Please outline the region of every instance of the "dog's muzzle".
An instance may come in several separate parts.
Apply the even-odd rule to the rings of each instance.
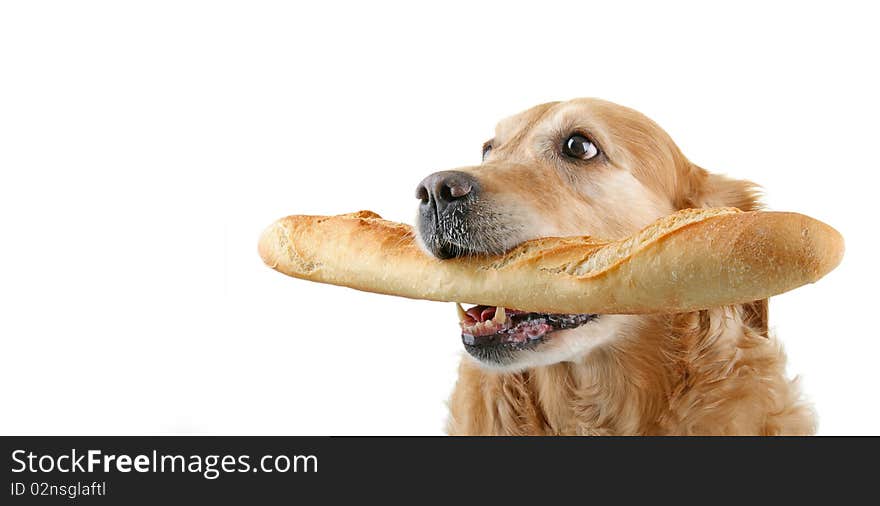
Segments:
[[[420,235],[425,245],[432,254],[441,259],[446,259],[467,254],[470,250],[469,245],[472,239],[468,234],[468,225],[469,215],[475,205],[479,200],[480,188],[478,180],[467,173],[457,171],[443,171],[429,175],[416,188],[416,197],[420,199],[418,226]]]
[[[486,199],[481,198],[479,180],[463,171],[445,171],[432,174],[423,180],[415,190],[420,202],[417,228],[420,238],[430,253],[441,259],[446,259],[474,254],[501,254],[517,244],[511,232],[515,227],[509,219],[502,220]],[[462,341],[468,353],[482,362],[498,365],[511,363],[519,352],[534,350],[558,331],[577,328],[595,320],[600,316],[595,314],[555,314],[531,312],[518,309],[479,305],[466,309],[457,304]]]

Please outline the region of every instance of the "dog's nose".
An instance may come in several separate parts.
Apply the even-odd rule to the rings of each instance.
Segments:
[[[462,202],[468,198],[476,195],[477,189],[477,180],[472,176],[466,173],[458,171],[443,171],[429,175],[419,184],[416,190],[416,197],[420,199],[423,206],[430,206],[441,212],[451,205]]]

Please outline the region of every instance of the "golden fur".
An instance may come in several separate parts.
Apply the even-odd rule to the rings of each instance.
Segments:
[[[572,435],[813,434],[816,420],[811,407],[802,401],[797,384],[785,376],[785,356],[778,341],[767,331],[767,300],[740,306],[673,315],[625,316],[603,340],[575,329],[562,332],[547,345],[553,357],[522,363],[520,368],[491,368],[466,356],[460,365],[459,378],[450,401],[449,433],[467,435]],[[509,221],[504,226],[511,245],[537,236],[589,234],[612,239],[630,234],[658,217],[682,208],[732,206],[745,210],[761,208],[753,184],[710,173],[688,161],[662,128],[636,111],[592,98],[545,104],[499,123],[490,156],[479,166],[460,169],[477,177],[492,208]],[[575,170],[551,152],[558,135],[572,131],[587,132],[602,149],[603,157]]]

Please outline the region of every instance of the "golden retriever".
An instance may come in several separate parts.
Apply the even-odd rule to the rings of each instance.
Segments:
[[[751,435],[810,434],[815,431],[815,412],[802,400],[797,383],[785,377],[785,356],[778,341],[768,333],[766,299],[748,304],[680,314],[634,315],[546,315],[477,305],[459,314],[466,354],[461,362],[457,384],[451,397],[448,433],[456,435]],[[687,159],[665,131],[647,117],[631,109],[593,98],[541,104],[498,123],[494,138],[484,144],[482,164],[429,175],[416,189],[421,202],[416,226],[419,245],[438,258],[503,252],[526,240],[547,236],[590,235],[614,240],[633,233],[660,217],[682,208],[731,206],[750,211],[760,207],[754,184],[707,172]],[[497,316],[519,328],[514,338],[487,334],[476,325]]]

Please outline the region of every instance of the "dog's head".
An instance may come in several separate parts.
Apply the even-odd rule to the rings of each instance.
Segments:
[[[422,247],[437,258],[502,253],[534,237],[588,235],[606,239],[617,239],[632,234],[658,218],[683,208],[730,206],[750,211],[759,207],[754,184],[711,174],[688,161],[665,131],[647,117],[631,109],[593,98],[542,104],[499,122],[493,138],[484,144],[482,164],[431,174],[418,185],[416,195],[421,201],[417,221],[417,238]],[[459,313],[466,350],[481,363],[493,367],[517,369],[575,359],[636,323],[637,317],[618,315],[553,315],[523,312],[513,308],[475,307]]]

